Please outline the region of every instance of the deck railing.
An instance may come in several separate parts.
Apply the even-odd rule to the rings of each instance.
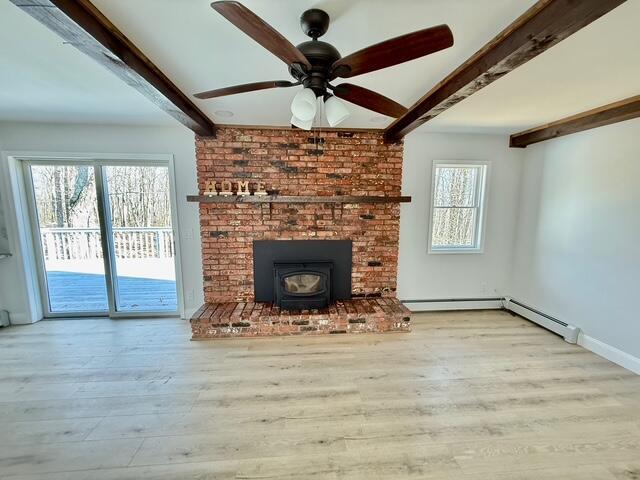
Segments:
[[[44,256],[46,260],[74,260],[97,259],[102,258],[102,249],[100,237],[100,230],[96,228],[41,228],[41,242]],[[136,228],[113,228],[115,257],[129,259],[136,258],[172,258],[175,254],[172,228],[142,227]]]

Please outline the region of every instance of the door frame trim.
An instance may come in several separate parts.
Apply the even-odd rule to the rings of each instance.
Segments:
[[[21,178],[13,187],[17,189],[23,202],[16,206],[16,220],[28,234],[31,245],[21,242],[20,249],[26,249],[22,256],[30,255],[30,262],[22,261],[27,275],[36,276],[39,288],[30,293],[34,296],[43,310],[39,312],[33,308],[31,313],[34,321],[44,318],[108,317],[117,318],[139,318],[150,317],[155,318],[184,316],[184,302],[179,221],[177,213],[177,199],[174,158],[173,154],[146,154],[39,152],[2,152],[9,161],[9,169],[18,171]],[[169,312],[116,312],[115,307],[115,295],[108,296],[109,312],[55,313],[50,312],[46,282],[43,274],[42,255],[40,241],[36,236],[39,228],[35,223],[37,219],[30,213],[35,211],[35,198],[29,165],[48,164],[59,162],[66,165],[91,164],[94,168],[99,211],[109,204],[100,206],[104,202],[99,194],[106,180],[102,178],[101,166],[159,166],[168,167],[172,226],[175,250],[175,257],[174,261],[176,282],[177,310]],[[111,265],[105,265],[105,276],[108,290],[112,288],[109,275]],[[103,231],[103,247],[106,239]],[[103,219],[100,224],[107,224]]]
[[[96,187],[96,198],[99,221],[99,226],[101,233],[101,245],[103,252],[103,259],[107,292],[108,312],[110,317],[116,313],[116,296],[118,293],[118,284],[117,271],[115,268],[115,246],[112,236],[112,226],[110,221],[109,208],[109,199],[104,196],[108,191],[105,185],[106,180],[102,173],[102,167],[95,163],[93,164]]]

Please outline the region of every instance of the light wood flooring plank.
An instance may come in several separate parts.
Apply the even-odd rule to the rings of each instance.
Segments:
[[[188,323],[171,319],[49,321],[0,331],[0,478],[16,480],[259,479],[368,480],[375,479],[640,480],[640,377],[517,317],[498,311],[415,314],[412,334],[289,337],[191,342]]]

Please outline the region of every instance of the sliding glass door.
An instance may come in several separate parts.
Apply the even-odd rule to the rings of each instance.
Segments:
[[[157,166],[107,166],[103,169],[105,180],[105,189],[108,193],[108,220],[110,247],[113,254],[112,273],[114,283],[115,303],[116,310],[129,312],[152,311],[177,311],[177,303],[175,259],[171,211],[169,172],[167,167]]]
[[[109,311],[97,197],[95,172],[91,165],[50,165],[31,165],[31,176],[35,210],[34,214],[37,224],[40,262],[43,269],[43,280],[47,294],[45,310],[53,314],[82,313],[93,314]]]
[[[174,240],[170,171],[167,163],[146,163],[70,161],[38,161],[25,161],[25,178],[30,195],[36,255],[41,271],[40,279],[45,315],[50,317],[107,315],[118,316],[144,316],[177,314],[179,309],[176,279],[176,250]]]

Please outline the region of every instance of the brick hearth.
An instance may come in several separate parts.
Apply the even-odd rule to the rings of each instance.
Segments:
[[[191,320],[193,339],[229,337],[234,336],[267,336],[309,334],[329,334],[410,331],[410,311],[395,298],[376,298],[374,299],[356,299],[348,301],[339,301],[324,310],[284,311],[268,303],[238,302],[213,303],[205,304],[196,312]]]
[[[398,203],[332,205],[319,203],[291,204],[200,203],[200,213],[204,290],[205,301],[209,304],[254,302],[253,267],[253,241],[258,240],[289,240],[322,239],[351,240],[353,244],[352,294],[357,297],[395,298],[397,270],[400,207]],[[209,182],[231,181],[235,191],[237,181],[248,181],[254,189],[257,182],[262,182],[268,191],[291,196],[329,196],[340,195],[397,197],[401,195],[403,145],[399,144],[384,144],[381,131],[335,131],[310,132],[286,128],[219,127],[215,138],[201,137],[196,138],[196,150],[199,194],[203,194]],[[367,331],[383,331],[392,330],[379,321],[365,323]],[[202,333],[197,320],[193,325],[194,339],[218,335]],[[263,329],[260,334],[277,334],[274,328],[263,325],[259,328],[247,327],[253,332]],[[346,328],[335,326],[327,330],[356,331],[356,327]],[[228,335],[244,333],[229,326]],[[287,328],[309,326],[289,324]]]

